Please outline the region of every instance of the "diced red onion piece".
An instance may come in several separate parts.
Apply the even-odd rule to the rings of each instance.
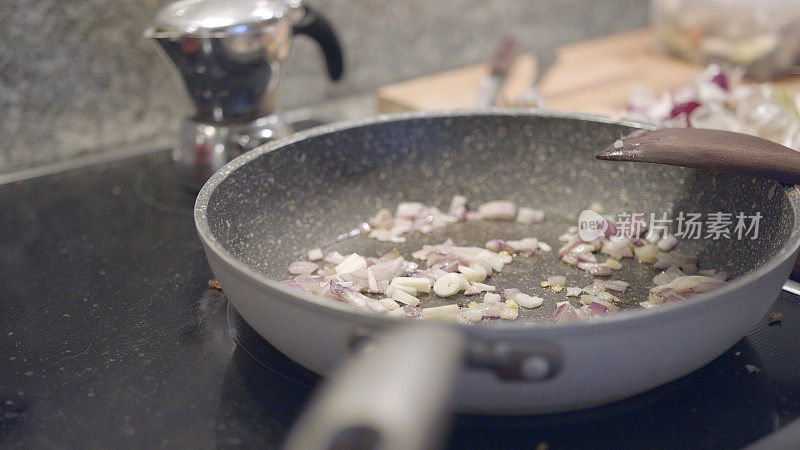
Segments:
[[[319,267],[317,263],[306,261],[296,261],[289,264],[288,270],[291,274],[295,275],[306,274],[310,274],[317,270]]]
[[[569,297],[579,297],[582,291],[582,288],[578,287],[567,287],[566,290],[566,296]]]
[[[345,256],[341,255],[338,251],[334,251],[329,253],[325,256],[323,260],[328,263],[331,264],[337,265],[344,261],[345,257]]]
[[[283,280],[279,282],[279,283],[291,288],[313,295],[312,292],[303,285],[295,280],[291,279],[287,279],[289,280]]]
[[[438,269],[447,272],[457,272],[461,264],[457,261],[443,261],[441,262],[435,263],[430,267],[433,269]]]
[[[470,296],[477,295],[484,291],[474,286],[469,286],[471,287],[466,288],[464,292],[465,297],[466,296]]]
[[[631,257],[633,254],[631,248],[631,242],[629,239],[622,237],[617,237],[613,236],[603,243],[601,251],[602,253],[617,259],[625,257]]]
[[[560,235],[559,234],[558,240],[564,242],[570,242],[574,241],[577,237],[577,235],[573,232],[568,232]]]
[[[681,114],[685,114],[687,118],[687,125],[688,123],[688,118],[695,109],[701,105],[695,101],[690,101],[684,103],[678,104],[673,107],[670,113],[670,118],[676,118]]]
[[[689,276],[679,277],[667,284],[654,287],[650,291],[660,295],[668,291],[673,291],[679,295],[685,296],[709,291],[721,286],[726,282],[717,279],[698,275],[691,275]]]
[[[483,318],[482,311],[475,308],[465,308],[458,312],[459,319],[460,318],[467,322],[474,323],[480,322]]]
[[[583,270],[594,276],[609,276],[612,274],[612,270],[609,267],[594,263],[584,262],[578,262],[577,267]]]
[[[398,204],[395,213],[395,217],[404,218],[414,219],[426,216],[428,212],[428,208],[425,204],[418,202],[406,202]]]
[[[582,289],[585,293],[591,296],[594,296],[601,292],[605,290],[605,285],[601,282],[597,281],[591,285],[587,286]]]
[[[483,219],[488,220],[512,220],[515,218],[517,209],[516,204],[507,200],[499,200],[485,203],[479,206],[478,211]]]
[[[528,224],[538,223],[544,221],[545,217],[544,211],[530,208],[526,207],[519,207],[516,218],[516,222]]]
[[[592,301],[589,305],[586,305],[586,310],[592,314],[597,315],[602,315],[607,313],[609,309],[605,306],[597,302]]]
[[[336,282],[332,281],[329,284],[331,293],[334,299],[348,303],[357,309],[362,310],[370,310],[371,308],[367,304],[371,299],[363,295],[349,289]]]
[[[467,221],[477,221],[482,220],[483,217],[479,211],[469,210],[464,214],[464,219]]]
[[[575,256],[577,263],[596,263],[597,261],[596,257],[593,253],[589,252],[574,252],[570,254]]]
[[[373,312],[380,313],[386,313],[391,311],[379,301],[362,295],[363,294],[356,293],[356,295],[362,296],[366,303],[367,308]]]
[[[490,304],[497,304],[501,303],[502,299],[502,297],[498,294],[490,292],[488,292],[484,295],[483,302],[483,303]]]
[[[507,244],[504,240],[500,239],[493,239],[486,242],[485,246],[486,248],[495,252],[506,251],[512,253],[516,251],[513,247]]]
[[[712,77],[710,81],[718,86],[727,92],[729,89],[729,85],[727,77],[725,73],[721,71]]]
[[[529,295],[522,293],[518,293],[514,296],[513,300],[521,307],[527,308],[531,309],[540,307],[543,303],[543,299],[539,297]]]
[[[315,249],[310,250],[307,255],[308,260],[311,261],[318,261],[323,259],[324,257],[323,251],[319,248],[315,248]]]
[[[603,286],[608,289],[621,292],[625,292],[630,285],[630,284],[624,281],[620,280],[608,280],[603,282]]]
[[[563,302],[559,302],[556,310],[551,317],[554,321],[559,322],[567,322],[579,320],[579,316],[577,315],[575,307],[571,305],[568,301]]]
[[[583,241],[576,237],[570,242],[566,244],[559,249],[558,256],[560,258],[573,251],[574,249],[583,243]]]
[[[467,212],[467,198],[461,195],[455,195],[452,199],[448,212],[450,215],[455,217],[460,220],[464,220]]]
[[[573,253],[568,253],[561,257],[562,261],[568,264],[572,265],[576,265],[579,261],[577,256]]]
[[[479,303],[473,308],[481,312],[483,318],[499,318],[502,314],[504,309],[505,309],[503,305],[499,304],[485,303]]]
[[[548,284],[551,286],[564,286],[566,283],[566,276],[561,276],[557,275],[555,276],[549,276],[547,279]]]
[[[397,257],[393,259],[383,260],[379,259],[379,262],[373,265],[369,267],[377,281],[390,279],[405,273],[404,270],[406,261],[401,257]]]
[[[324,291],[327,291],[328,287],[328,281],[323,277],[319,277],[299,276],[293,280],[297,285],[291,287],[295,287],[299,286],[308,291],[313,295],[324,295]]]

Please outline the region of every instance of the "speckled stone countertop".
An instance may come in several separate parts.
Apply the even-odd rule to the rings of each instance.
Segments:
[[[68,2],[53,0],[0,0],[0,128],[0,174],[93,154],[127,150],[134,143],[163,142],[175,135],[180,121],[191,108],[177,80],[142,33],[160,8],[170,0],[76,0]],[[287,110],[348,96],[372,92],[377,86],[488,60],[501,36],[515,34],[530,52],[644,26],[646,22],[647,0],[542,0],[528,3],[508,0],[408,0],[404,1],[308,0],[308,4],[327,16],[337,30],[345,51],[346,69],[344,81],[335,85],[326,79],[320,50],[308,38],[296,38],[280,92],[280,104]]]

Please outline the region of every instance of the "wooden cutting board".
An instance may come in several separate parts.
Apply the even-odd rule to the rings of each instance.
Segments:
[[[634,87],[646,87],[658,94],[684,85],[703,70],[702,66],[680,60],[661,53],[649,30],[640,30],[565,46],[559,49],[557,61],[542,78],[539,89],[549,109],[609,115],[616,115],[623,112]],[[474,107],[481,78],[489,72],[489,64],[483,64],[459,69],[386,86],[377,90],[377,107],[381,113],[415,110],[437,110]],[[523,54],[515,63],[501,93],[507,99],[517,98],[526,90],[535,72],[535,57]],[[772,83],[792,93],[800,93],[800,76],[791,76]]]

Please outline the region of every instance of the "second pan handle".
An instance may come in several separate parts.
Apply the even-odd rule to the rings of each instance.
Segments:
[[[437,448],[449,422],[451,395],[457,375],[463,364],[466,344],[464,335],[454,328],[438,324],[400,325],[365,345],[351,360],[346,362],[317,393],[290,433],[286,448],[293,450],[316,450],[346,448],[421,449]]]

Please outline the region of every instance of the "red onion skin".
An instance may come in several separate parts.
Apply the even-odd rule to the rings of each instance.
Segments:
[[[716,84],[721,88],[726,91],[729,91],[729,85],[727,77],[723,72],[718,73],[718,74],[711,78],[711,82]]]
[[[682,117],[685,121],[686,127],[691,127],[691,119],[690,121],[691,114],[696,108],[700,106],[699,102],[692,101],[680,104],[674,106],[670,113],[670,119],[676,119]]]
[[[488,249],[496,252],[505,251],[512,253],[518,251],[513,247],[507,244],[504,240],[500,239],[493,239],[486,242],[485,247]]]
[[[497,304],[493,304],[481,303],[476,307],[482,314],[482,318],[499,318],[501,315],[504,308]]]
[[[573,265],[577,265],[579,262],[577,256],[573,253],[568,253],[561,257],[562,261],[568,264]]]
[[[558,253],[558,257],[560,258],[571,252],[571,251],[579,245],[583,243],[583,241],[579,238],[575,240],[574,241],[567,244],[560,249]]]
[[[613,290],[621,292],[625,292],[630,285],[629,283],[619,280],[609,280],[603,283],[604,287],[607,289]]]
[[[490,250],[497,252],[505,251],[512,254],[519,253],[523,253],[529,256],[533,254],[538,248],[538,244],[536,248],[532,248],[520,246],[521,247],[516,247],[503,240],[498,238],[499,239],[493,239],[486,242],[485,247]]]
[[[678,104],[674,106],[670,113],[670,118],[674,118],[681,114],[686,114],[687,118],[696,108],[700,106],[699,102],[693,101],[684,103]]]
[[[603,217],[608,225],[607,227],[604,235],[606,239],[608,239],[617,234],[617,227],[615,222],[611,219],[607,217]]]
[[[438,269],[442,270],[446,272],[457,272],[460,265],[460,263],[456,261],[442,261],[431,266],[432,269]]]
[[[609,276],[613,273],[610,268],[605,266],[598,265],[600,264],[580,262],[577,267],[583,270],[594,276]]]
[[[443,271],[439,269],[428,269],[424,270],[418,270],[407,275],[411,277],[427,278],[435,282],[439,278],[448,272]]]
[[[587,304],[587,310],[593,314],[598,315],[606,314],[608,312],[608,308],[605,306],[599,303],[595,302],[591,302],[588,306]]]
[[[551,319],[557,322],[566,322],[578,319],[575,307],[568,303],[564,303],[558,307],[551,317]]]
[[[654,293],[665,300],[665,302],[671,302],[680,301],[685,298],[680,295],[673,289],[669,288],[665,288]]]
[[[595,265],[595,267],[589,270],[589,273],[594,276],[608,276],[612,275],[612,272],[610,268],[605,266]]]
[[[283,280],[279,282],[279,283],[291,288],[294,289],[313,295],[311,291],[296,281],[292,279],[288,279],[290,280]]]
[[[371,299],[362,295],[335,282],[331,281],[329,284],[331,295],[332,293],[334,299],[342,301],[351,305],[360,310],[368,310],[373,309],[367,304]]]

